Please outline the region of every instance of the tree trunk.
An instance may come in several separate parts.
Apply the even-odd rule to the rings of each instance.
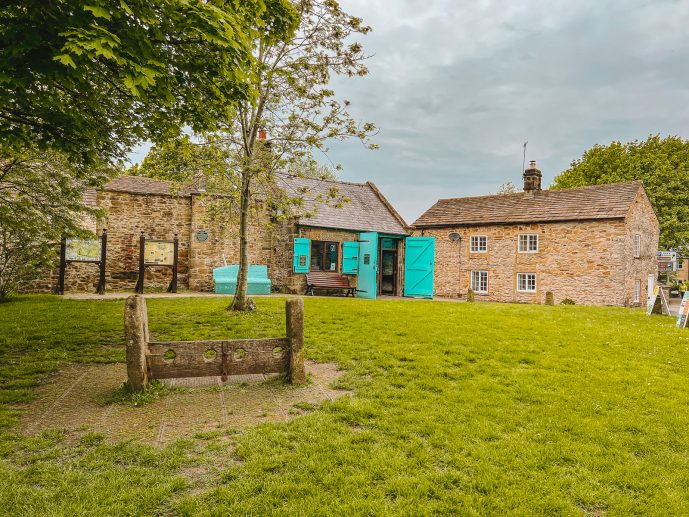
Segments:
[[[240,254],[239,267],[236,292],[230,307],[231,310],[240,311],[250,311],[255,310],[255,305],[251,299],[247,297],[249,259],[248,246],[248,228],[250,201],[250,184],[251,174],[249,170],[245,169],[242,173],[242,187],[240,203],[241,207],[240,216]]]

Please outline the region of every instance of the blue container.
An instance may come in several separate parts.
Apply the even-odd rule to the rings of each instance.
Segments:
[[[236,290],[239,265],[230,265],[213,269],[213,277],[215,284],[215,293],[220,294],[235,294]],[[268,277],[268,270],[266,265],[250,265],[248,273],[248,287],[247,291],[249,295],[271,294],[271,281]]]

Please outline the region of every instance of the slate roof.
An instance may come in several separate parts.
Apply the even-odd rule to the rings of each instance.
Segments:
[[[303,217],[299,219],[299,224],[306,226],[359,231],[367,231],[403,235],[408,235],[407,224],[372,182],[362,183],[355,183],[288,176],[281,176],[278,181],[278,185],[283,188],[288,196],[304,195],[306,211],[316,213],[311,217]],[[345,198],[349,200],[339,208],[322,201],[328,198],[329,192],[335,187],[337,198]]]
[[[585,220],[621,219],[625,217],[640,188],[644,189],[641,181],[628,182],[559,190],[545,190],[533,193],[524,193],[445,199],[441,199],[412,224],[416,227],[471,226],[480,225],[526,223],[540,223]]]
[[[395,210],[373,183],[352,183],[339,181],[304,178],[282,175],[278,178],[278,186],[283,189],[288,196],[303,195],[305,202],[304,211],[314,213],[313,217],[303,217],[298,220],[299,224],[306,226],[359,231],[373,231],[398,235],[408,235],[407,224]],[[120,176],[107,183],[103,189],[110,191],[147,195],[169,195],[188,196],[201,192],[194,189],[180,186],[174,182],[135,176]],[[350,200],[338,208],[320,200],[328,198],[328,194],[334,187],[337,192],[336,197]]]

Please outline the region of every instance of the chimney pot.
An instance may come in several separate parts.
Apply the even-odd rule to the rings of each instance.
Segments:
[[[536,167],[536,161],[531,159],[530,163],[529,168],[524,171],[523,176],[524,192],[530,193],[537,192],[541,191],[542,175],[541,171]]]

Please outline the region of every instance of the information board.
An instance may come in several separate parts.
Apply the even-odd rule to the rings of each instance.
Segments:
[[[678,313],[676,326],[679,328],[685,328],[687,325],[687,321],[689,318],[689,292],[685,292],[683,297],[681,303]]]
[[[80,239],[67,239],[65,257],[66,261],[75,262],[99,262],[101,259],[101,239],[90,239],[86,240]]]
[[[676,251],[659,251],[657,256],[658,264],[658,272],[673,272],[677,270],[677,255]]]
[[[158,241],[146,240],[144,250],[144,261],[146,265],[163,265],[174,266],[174,242],[168,241]]]

